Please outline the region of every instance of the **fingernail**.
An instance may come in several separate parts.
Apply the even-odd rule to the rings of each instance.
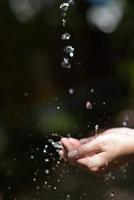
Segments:
[[[73,158],[78,158],[79,157],[79,153],[78,150],[72,150],[74,151],[70,151],[68,154],[68,157],[72,159]]]

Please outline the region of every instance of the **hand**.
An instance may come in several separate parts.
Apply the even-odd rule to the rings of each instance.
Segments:
[[[134,155],[134,134],[132,129],[126,128],[117,128],[115,129],[110,129],[104,132],[96,137],[89,138],[82,140],[77,140],[72,138],[66,139],[68,138],[64,138],[61,140],[63,145],[62,157],[68,159],[69,161],[73,161],[73,164],[79,165],[81,168],[82,166],[92,172],[97,173],[95,174],[105,173],[110,170],[119,166],[133,159]]]

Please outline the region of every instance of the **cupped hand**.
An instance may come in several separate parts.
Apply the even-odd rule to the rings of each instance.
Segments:
[[[61,153],[63,158],[73,162],[73,164],[75,164],[85,168],[88,170],[97,174],[101,173],[105,173],[110,170],[119,166],[133,159],[134,157],[134,132],[132,129],[126,128],[116,128],[114,129],[110,129],[100,134],[96,137],[90,137],[85,139],[79,140],[71,138],[63,138],[61,141],[63,145],[63,150]]]

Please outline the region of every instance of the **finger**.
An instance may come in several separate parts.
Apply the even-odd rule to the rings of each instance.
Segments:
[[[104,171],[107,166],[107,161],[105,157],[100,154],[96,154],[93,156],[80,159],[79,158],[76,162],[81,166],[85,167],[91,171],[94,172],[98,172],[103,170]]]
[[[73,146],[75,148],[73,149],[80,147],[80,145],[81,145],[79,140],[74,138],[69,138],[69,140]]]
[[[73,145],[69,140],[68,138],[62,138],[61,140],[63,147],[67,153],[68,152],[74,150],[74,146]]]
[[[63,150],[61,150],[60,149],[59,154],[62,159],[64,159],[64,155],[65,157]]]
[[[61,156],[61,158],[65,159],[63,158],[67,158],[67,152],[63,149],[59,151],[59,155]]]
[[[62,160],[63,158],[65,162],[66,161],[68,160],[67,155],[64,151],[65,150],[61,150],[60,149],[59,154]]]
[[[100,143],[100,142],[97,138],[88,143],[82,145],[77,149],[73,150],[68,153],[68,157],[71,159],[75,159],[82,158],[86,156],[90,155],[90,156],[97,153],[100,153],[102,150]]]
[[[92,137],[80,139],[80,144],[85,144],[92,141],[94,139],[95,139],[96,136],[92,136]]]

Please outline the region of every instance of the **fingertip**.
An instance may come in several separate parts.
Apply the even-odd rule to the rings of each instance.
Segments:
[[[64,158],[64,154],[63,150],[61,150],[60,149],[59,154],[62,159]]]

